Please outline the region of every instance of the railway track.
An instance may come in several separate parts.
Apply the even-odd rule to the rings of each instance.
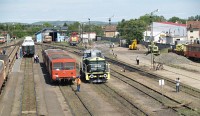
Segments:
[[[66,86],[59,85],[59,88],[65,99],[65,100],[69,106],[70,108],[70,110],[74,116],[83,115],[92,116],[92,114],[85,104],[84,102],[79,95],[79,93],[76,93],[74,88],[70,85]]]
[[[111,98],[111,100],[109,101],[118,102],[118,107],[120,107],[120,109],[124,109],[127,114],[130,115],[146,116],[151,115],[145,111],[144,110],[140,108],[141,107],[136,105],[138,104],[134,104],[130,99],[128,99],[119,93],[114,89],[107,84],[103,83],[105,84],[94,84],[93,86],[106,96],[107,98]]]
[[[35,115],[33,116],[38,115],[37,110],[36,93],[35,89],[34,76],[33,65],[32,58],[24,58],[22,61],[23,64],[24,62],[24,73],[23,77],[24,76],[22,89],[21,102],[20,100],[21,104],[20,103],[21,107],[21,110],[20,115],[22,116],[31,115],[29,116],[33,115]]]
[[[153,74],[138,67],[136,67],[134,66],[121,61],[118,61],[108,57],[106,57],[107,61],[114,64],[119,66],[123,68],[124,67],[126,67],[126,71],[127,70],[134,72],[138,72],[139,74],[148,76],[150,78],[155,80],[156,81],[160,79],[164,79],[165,80],[167,85],[173,87],[174,87],[175,83],[175,81],[170,79],[163,76],[157,75],[158,74]],[[181,91],[182,91],[190,95],[200,99],[200,90],[197,89],[182,83],[182,87]]]
[[[150,97],[159,102],[164,106],[168,108],[170,108],[182,115],[188,116],[189,115],[200,115],[200,112],[196,112],[194,108],[191,107],[186,105],[182,105],[181,109],[178,109],[174,106],[178,106],[183,103],[181,103],[181,102],[174,99],[168,96],[167,96],[160,91],[158,91],[154,89],[135,80],[133,79],[135,78],[131,78],[123,74],[119,73],[119,71],[111,69],[112,71],[111,75],[112,74],[114,78],[116,78],[129,85],[135,89],[136,89],[143,93],[149,97]]]

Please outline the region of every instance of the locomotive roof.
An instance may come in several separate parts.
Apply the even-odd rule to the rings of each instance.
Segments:
[[[33,38],[29,36],[25,38],[22,44],[22,46],[33,46],[34,45],[34,41],[31,39]]]
[[[88,58],[93,57],[91,58],[96,57],[103,57],[100,50],[92,49],[87,49],[89,50],[85,50],[84,53],[84,58]]]
[[[91,53],[92,52],[97,53],[101,53],[101,51],[96,49],[87,49],[89,50],[85,50],[84,53]]]

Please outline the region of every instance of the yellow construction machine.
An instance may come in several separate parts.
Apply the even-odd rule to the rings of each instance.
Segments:
[[[136,50],[137,48],[137,41],[138,40],[134,39],[131,44],[130,46],[129,44],[129,50]]]

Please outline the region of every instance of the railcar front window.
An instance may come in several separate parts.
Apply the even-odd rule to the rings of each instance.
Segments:
[[[63,68],[62,63],[54,63],[53,66],[53,70],[62,70],[62,66]]]
[[[63,63],[63,70],[71,70],[75,69],[75,63],[73,62],[65,62],[67,63]]]

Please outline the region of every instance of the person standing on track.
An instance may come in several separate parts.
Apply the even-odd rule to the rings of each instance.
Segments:
[[[77,85],[77,90],[75,91],[80,92],[80,88],[81,82],[80,76],[77,76],[76,80],[75,81]]]
[[[139,57],[137,55],[136,60],[138,66],[139,64]]]
[[[179,92],[180,90],[180,79],[178,77],[176,80],[176,92]]]

